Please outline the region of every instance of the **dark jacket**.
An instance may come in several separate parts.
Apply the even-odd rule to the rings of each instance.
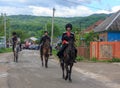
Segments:
[[[75,39],[74,35],[75,34],[71,33],[68,35],[66,31],[64,34],[63,32],[62,39],[62,44],[65,44],[66,40],[68,43],[71,39],[74,43]]]
[[[44,44],[45,43],[47,39],[51,42],[51,40],[49,36],[45,36],[45,34],[40,40],[40,44]]]
[[[14,46],[17,42],[18,41],[17,36],[16,36],[12,38],[12,42]]]

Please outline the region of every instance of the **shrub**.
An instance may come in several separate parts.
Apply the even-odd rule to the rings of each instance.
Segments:
[[[83,56],[79,56],[75,59],[78,61],[83,61],[85,58]]]

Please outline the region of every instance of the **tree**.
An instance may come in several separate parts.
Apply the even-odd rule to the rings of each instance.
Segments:
[[[18,30],[12,30],[12,32],[16,32],[18,37],[20,37],[22,43],[24,43],[24,41],[25,39],[30,37],[29,33],[26,33],[28,32],[20,29]]]
[[[4,19],[2,14],[0,17],[0,36],[4,36]]]
[[[98,40],[98,34],[93,32],[93,31],[89,33],[85,33],[83,37],[84,37],[85,44],[88,46],[90,45],[90,42]]]

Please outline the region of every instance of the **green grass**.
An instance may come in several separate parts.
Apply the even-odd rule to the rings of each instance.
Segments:
[[[111,63],[116,62],[120,62],[120,58],[113,58],[110,60],[97,60],[97,58],[93,57],[93,59],[92,57],[90,61],[95,62],[100,62]]]
[[[82,56],[77,56],[76,60],[78,61],[82,61],[86,59]]]
[[[112,58],[113,59],[108,61],[110,62],[120,62],[120,58]]]
[[[54,49],[52,50],[52,54],[56,56],[56,55],[58,51]]]
[[[0,53],[3,53],[12,52],[12,49],[10,48],[0,48]]]

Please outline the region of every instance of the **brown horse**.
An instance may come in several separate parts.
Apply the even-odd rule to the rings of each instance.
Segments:
[[[50,42],[47,38],[46,40],[41,47],[42,48],[41,52],[41,56],[42,66],[44,66],[44,62],[45,62],[45,67],[48,68],[48,61],[50,48]],[[43,60],[44,58],[44,61]]]
[[[73,41],[69,41],[69,43],[64,52],[64,56],[63,59],[60,60],[62,60],[61,63],[62,70],[63,74],[63,79],[67,80],[69,77],[69,81],[72,82],[71,76],[72,70],[72,69],[74,62],[73,60],[75,59],[75,49]],[[66,71],[66,76],[64,73],[64,68]]]

